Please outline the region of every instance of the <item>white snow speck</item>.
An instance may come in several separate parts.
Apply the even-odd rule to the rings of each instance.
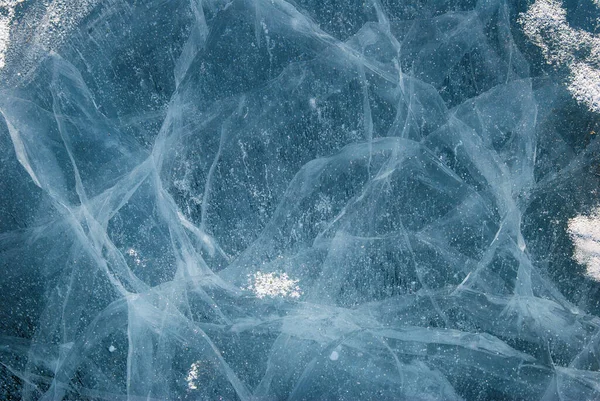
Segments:
[[[303,292],[297,284],[299,280],[290,279],[286,273],[275,273],[277,272],[263,273],[259,271],[249,276],[249,285],[245,288],[251,291],[259,298],[272,297],[270,298],[281,297],[299,298]]]
[[[593,212],[591,216],[586,216],[580,215],[569,220],[568,225],[568,230],[575,247],[573,258],[579,263],[586,266],[588,276],[596,281],[600,281],[600,207]]]
[[[6,53],[8,49],[10,42],[10,36],[11,24],[15,14],[15,7],[25,0],[0,0],[0,11],[4,11],[0,15],[0,69],[4,68],[6,61]]]
[[[186,378],[187,383],[190,390],[195,390],[198,388],[196,382],[199,376],[200,366],[201,366],[200,361],[197,361],[192,364]]]

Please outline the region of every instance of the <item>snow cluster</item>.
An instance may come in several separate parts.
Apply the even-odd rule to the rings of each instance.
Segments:
[[[569,220],[568,225],[568,231],[573,241],[575,248],[574,257],[577,262],[587,267],[587,275],[593,279],[600,281],[600,209],[596,209],[590,216],[579,215]]]
[[[253,292],[259,298],[272,297],[270,298],[281,297],[299,298],[301,296],[302,292],[298,284],[299,280],[290,279],[286,273],[278,273],[274,272],[264,273],[257,271],[257,272],[249,276],[249,284],[247,289]]]
[[[560,2],[555,0],[537,0],[519,20],[527,37],[540,48],[547,63],[559,67],[566,67],[569,71],[567,88],[578,102],[586,105],[590,111],[600,112],[600,60],[600,37],[584,30],[571,28],[567,20],[567,13]]]

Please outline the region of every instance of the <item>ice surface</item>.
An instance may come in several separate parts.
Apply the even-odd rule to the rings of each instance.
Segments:
[[[39,400],[600,400],[600,284],[596,280],[599,250],[600,124],[597,105],[599,54],[594,53],[600,12],[595,2],[485,0],[361,1],[322,0],[10,1],[0,2],[0,291],[0,399]]]

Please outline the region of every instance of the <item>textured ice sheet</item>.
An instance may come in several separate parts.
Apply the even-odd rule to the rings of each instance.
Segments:
[[[571,96],[569,70],[546,65],[544,58],[563,50],[578,60],[591,60],[534,30],[522,26],[530,4],[500,0],[460,1],[215,0],[79,1],[8,2],[10,23],[0,91],[0,398],[32,400],[454,400],[587,400],[600,399],[600,287],[583,264],[598,264],[597,193],[600,183],[599,117]],[[561,27],[593,38],[597,8],[592,1],[571,6],[557,3]]]

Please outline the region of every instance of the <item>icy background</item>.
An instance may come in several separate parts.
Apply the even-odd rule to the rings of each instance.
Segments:
[[[600,8],[594,1],[520,0],[2,0],[0,8],[0,400],[600,400],[600,141]]]

